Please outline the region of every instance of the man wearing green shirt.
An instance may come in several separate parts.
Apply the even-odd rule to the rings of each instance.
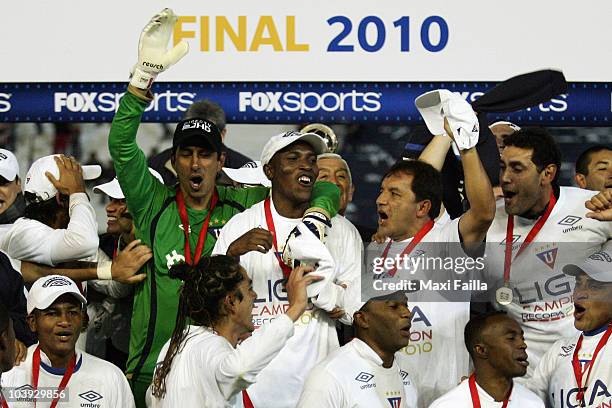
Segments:
[[[173,50],[165,51],[176,17],[171,10],[166,9],[152,18],[140,37],[139,58],[127,92],[122,99],[112,124],[109,139],[109,147],[119,182],[124,193],[140,239],[153,250],[153,258],[144,267],[147,278],[135,291],[127,374],[134,392],[137,407],[144,407],[144,395],[152,379],[155,363],[162,346],[171,336],[176,320],[180,282],[168,277],[168,268],[179,262],[196,263],[200,257],[210,255],[216,241],[217,233],[231,217],[267,197],[268,189],[259,187],[240,189],[215,186],[215,181],[223,166],[224,150],[219,130],[212,122],[197,118],[181,121],[174,132],[172,164],[177,173],[178,186],[166,187],[149,173],[145,156],[138,146],[135,139],[142,115],[152,98],[150,87],[157,74],[182,58],[188,50],[186,43],[179,43]],[[329,219],[336,214],[339,204],[339,190],[331,183],[317,182],[313,188],[311,206],[305,213],[315,214],[315,218],[325,216]],[[270,250],[272,237],[254,228],[239,238],[241,251]]]

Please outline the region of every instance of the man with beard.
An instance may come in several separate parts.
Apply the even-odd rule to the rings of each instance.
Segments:
[[[499,407],[520,408],[544,408],[544,403],[540,398],[527,388],[513,381],[513,378],[524,376],[527,370],[527,353],[522,331],[519,324],[501,311],[477,316],[471,319],[466,326],[464,334],[465,344],[470,355],[474,366],[474,372],[458,386],[435,401],[429,408],[465,408],[480,407],[495,408]]]
[[[138,61],[126,93],[122,98],[112,124],[109,139],[109,150],[113,160],[118,180],[133,218],[138,235],[153,251],[153,261],[145,265],[146,279],[135,291],[127,374],[131,381],[138,407],[145,407],[145,393],[152,379],[157,357],[162,347],[172,334],[177,316],[179,282],[168,276],[169,267],[182,262],[193,265],[203,256],[210,255],[219,231],[233,216],[265,198],[270,190],[263,187],[238,189],[214,185],[223,165],[225,154],[220,132],[216,125],[203,118],[191,118],[179,122],[174,133],[172,149],[172,165],[177,172],[178,186],[166,187],[148,172],[145,155],[136,143],[136,134],[143,113],[153,98],[150,88],[157,75],[182,58],[188,52],[188,45],[184,40],[170,50],[166,50],[177,16],[168,8],[152,18],[141,34]],[[308,217],[310,225],[319,224],[320,237],[327,221],[322,213],[332,216],[337,212],[339,191],[332,183],[318,182],[315,187]],[[264,241],[271,242],[269,235]]]
[[[612,406],[612,350],[610,338],[612,334],[612,251],[607,250],[594,253],[584,261],[578,264],[568,264],[562,269],[565,273],[575,278],[574,301],[574,327],[580,332],[559,340],[544,354],[532,378],[526,385],[539,394],[543,398],[547,398],[549,405],[556,408],[575,407],[605,407]]]
[[[2,387],[24,387],[42,391],[28,399],[11,402],[11,408],[31,407],[36,404],[40,405],[44,389],[53,390],[54,394],[48,400],[53,407],[61,401],[61,407],[76,408],[95,401],[103,408],[128,408],[134,406],[133,398],[124,375],[119,369],[110,363],[75,349],[75,345],[84,326],[84,309],[86,301],[73,281],[66,277],[55,275],[50,275],[35,282],[28,295],[28,320],[31,330],[37,334],[39,342],[29,348],[26,361],[2,376]]]
[[[327,283],[319,285],[315,282],[311,287],[324,287],[330,290],[319,294],[313,302],[316,307],[309,307],[296,323],[295,335],[272,362],[258,376],[257,382],[250,387],[248,392],[255,407],[294,407],[302,389],[304,379],[311,367],[339,346],[334,323],[330,318],[339,318],[344,324],[351,324],[353,313],[358,307],[358,282],[361,270],[362,243],[354,226],[343,217],[336,216],[331,219],[331,228],[324,243],[306,241],[312,234],[306,229],[300,228],[297,232],[301,245],[285,244],[296,228],[301,226],[301,216],[309,205],[318,173],[317,155],[325,151],[326,146],[322,138],[315,134],[304,134],[297,132],[287,132],[271,138],[263,148],[261,159],[265,175],[272,183],[271,196],[264,201],[233,217],[222,230],[212,253],[240,256],[240,260],[253,282],[253,286],[258,296],[257,305],[253,312],[253,321],[256,327],[264,326],[283,313],[289,302],[282,286],[290,271],[281,258],[281,253],[304,253],[310,248],[309,254],[319,266],[315,273],[327,277]],[[313,297],[315,289],[309,288],[309,297]],[[278,387],[279,381],[283,381],[283,388]]]
[[[525,381],[532,373],[540,358],[559,338],[572,336],[575,332],[572,322],[573,306],[572,291],[573,283],[561,272],[560,267],[576,259],[586,258],[590,254],[601,249],[602,245],[612,237],[612,223],[597,221],[586,216],[585,202],[593,196],[594,192],[571,187],[559,187],[558,182],[561,159],[559,147],[549,134],[543,128],[524,128],[504,138],[505,147],[501,155],[500,183],[505,197],[498,201],[495,219],[487,234],[487,266],[485,276],[491,290],[490,299],[496,307],[507,311],[511,317],[521,324],[530,353],[530,364]]]
[[[400,291],[391,294],[369,299],[354,315],[354,323],[356,338],[330,355],[310,371],[297,407],[302,408],[318,407],[323,408],[365,408],[389,406],[400,408],[412,408],[417,406],[417,392],[407,372],[401,369],[395,354],[409,343],[412,314],[408,308],[406,295]]]

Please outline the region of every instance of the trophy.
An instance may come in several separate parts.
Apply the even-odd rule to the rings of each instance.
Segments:
[[[302,133],[313,133],[323,138],[327,146],[329,153],[335,153],[338,147],[338,139],[336,135],[333,130],[329,127],[323,124],[319,123],[314,123],[306,126],[299,131]]]

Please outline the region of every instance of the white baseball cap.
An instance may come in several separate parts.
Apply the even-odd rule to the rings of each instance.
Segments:
[[[0,175],[8,181],[13,181],[19,174],[19,166],[16,158],[13,153],[5,149],[0,149]]]
[[[298,141],[304,141],[312,146],[317,156],[327,151],[327,146],[323,138],[313,133],[302,133],[295,131],[290,131],[271,137],[269,141],[264,145],[261,157],[261,164],[264,165],[269,163],[269,162],[276,153],[289,145]]]
[[[45,174],[47,172],[51,173],[56,179],[59,179],[59,170],[54,158],[60,155],[50,155],[38,159],[31,166],[26,175],[24,191],[35,194],[37,198],[37,202],[48,200],[56,196],[57,190]],[[83,180],[92,180],[98,178],[101,174],[101,166],[97,165],[82,165]]]
[[[586,274],[591,278],[599,282],[603,282],[612,283],[612,254],[608,251],[603,250],[594,253],[588,257],[582,262],[579,264],[569,264],[563,267],[563,272],[568,275],[575,276],[582,272]]]
[[[93,192],[100,194],[105,194],[111,198],[121,200],[126,198],[121,188],[117,178],[112,178],[114,179],[109,182],[98,185],[93,188]],[[162,176],[155,170],[149,167],[149,172],[163,184],[164,182]]]
[[[232,180],[240,184],[253,185],[261,185],[265,187],[271,187],[271,182],[265,175],[261,161],[249,161],[241,167],[237,169],[224,167],[223,172]]]
[[[452,94],[442,105],[443,116],[447,119],[449,126],[453,133],[456,143],[460,149],[464,149],[475,146],[479,138],[479,122],[476,114],[469,103],[459,94]],[[463,136],[460,137],[460,131]]]
[[[72,294],[85,306],[87,302],[74,281],[67,277],[59,275],[50,275],[38,279],[34,283],[28,293],[27,300],[27,313],[30,314],[35,309],[43,310],[48,308],[56,299],[65,294]]]
[[[446,134],[444,127],[444,118],[442,115],[442,105],[454,95],[449,90],[443,89],[438,89],[440,90],[429,91],[417,97],[414,102],[417,109],[423,118],[428,129],[432,135],[441,135]]]

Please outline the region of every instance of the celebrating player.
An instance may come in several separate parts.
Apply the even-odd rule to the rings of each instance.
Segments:
[[[75,346],[84,324],[84,309],[86,301],[76,284],[69,278],[57,275],[52,275],[37,280],[33,285],[28,295],[28,321],[31,328],[38,336],[39,344],[29,347],[26,361],[2,376],[2,387],[16,387],[34,391],[32,397],[13,402],[10,406],[16,408],[36,406],[37,399],[39,407],[43,396],[53,408],[61,400],[63,408],[81,407],[94,401],[100,400],[103,407],[128,408],[134,406],[134,401],[126,379],[122,372],[112,364],[84,352],[76,351]],[[44,390],[54,391],[50,394],[45,394]]]
[[[172,265],[183,262],[194,264],[202,257],[210,254],[215,242],[217,231],[233,216],[267,197],[269,189],[263,188],[235,189],[215,186],[215,180],[224,162],[224,148],[218,128],[211,122],[202,118],[194,118],[181,121],[174,132],[172,150],[172,165],[177,172],[178,188],[164,186],[149,173],[144,154],[136,143],[136,133],[143,113],[153,97],[150,88],[157,75],[182,58],[188,52],[188,45],[184,40],[170,50],[166,50],[176,18],[171,9],[165,9],[152,18],[141,34],[138,60],[127,92],[122,99],[112,124],[109,139],[109,148],[120,184],[140,237],[153,251],[153,262],[146,265],[146,281],[136,288],[131,329],[130,350],[127,369],[138,407],[144,407],[145,392],[151,381],[156,360],[162,346],[171,337],[177,311],[179,282],[169,277],[167,271]],[[339,193],[334,185],[322,182],[319,189],[321,196],[313,197],[312,204],[333,216],[336,212]]]
[[[179,302],[179,313],[176,326],[171,339],[162,349],[152,387],[151,407],[211,407],[240,406],[241,400],[249,407],[246,394],[238,394],[256,380],[257,375],[280,351],[294,332],[294,323],[303,313],[308,303],[306,288],[310,283],[320,279],[317,275],[307,274],[313,268],[299,267],[292,271],[286,285],[289,308],[271,323],[255,331],[252,321],[252,311],[256,297],[251,280],[235,258],[222,255],[202,259],[194,268],[183,265],[174,266],[169,273],[184,281]],[[239,341],[254,332],[252,336],[237,346]]]
[[[436,109],[433,117],[439,125],[437,132],[448,133],[459,146],[464,170],[466,191],[471,208],[459,218],[442,225],[433,221],[440,211],[442,186],[439,172],[426,162],[411,160],[398,162],[384,176],[376,203],[379,215],[379,226],[378,233],[391,239],[382,246],[371,245],[367,250],[385,259],[392,247],[401,252],[400,256],[408,256],[419,248],[428,251],[427,257],[467,256],[460,245],[471,246],[482,242],[494,215],[494,200],[490,184],[475,147],[478,140],[477,118],[467,103],[459,98],[452,98],[443,103],[438,96],[432,104],[445,105],[446,116],[440,114],[441,109]],[[461,377],[468,373],[469,360],[459,336],[469,318],[469,292],[466,300],[459,302],[433,301],[431,297],[415,293],[410,305],[414,316],[413,329],[418,332],[425,330],[431,331],[431,350],[426,353],[411,353],[406,360],[408,371],[415,380],[419,394],[419,406],[427,406],[430,402],[455,386]],[[441,243],[437,245],[418,246],[421,241],[425,243]],[[415,342],[415,348],[422,345]]]
[[[530,349],[528,376],[532,373],[540,358],[559,338],[572,336],[575,332],[572,322],[573,304],[571,293],[573,284],[562,272],[559,267],[577,258],[583,258],[596,251],[612,236],[612,223],[587,218],[584,203],[593,196],[594,192],[571,187],[559,187],[558,181],[561,158],[559,147],[543,128],[524,128],[504,138],[505,147],[501,156],[501,172],[500,179],[505,199],[497,202],[498,209],[493,223],[487,235],[487,261],[486,278],[496,292],[494,302],[520,324],[525,333],[525,340]]]
[[[408,308],[405,294],[398,292],[371,299],[362,306],[354,315],[354,324],[357,337],[330,355],[309,372],[298,406],[300,408],[318,407],[325,408],[366,408],[382,406],[409,408],[417,406],[417,392],[406,371],[400,369],[395,353],[407,345],[409,341],[412,316]]]
[[[530,390],[512,380],[526,374],[528,363],[526,349],[522,331],[519,324],[502,312],[494,312],[473,317],[465,327],[464,337],[466,346],[474,365],[474,371],[468,379],[435,401],[429,408],[468,408],[477,407],[544,408],[544,402]]]
[[[353,312],[358,308],[358,285],[361,269],[362,244],[357,231],[347,219],[335,216],[331,220],[331,228],[323,246],[306,227],[297,232],[299,245],[285,244],[287,238],[294,235],[296,227],[302,225],[300,217],[308,207],[311,196],[316,189],[315,182],[318,171],[315,158],[326,148],[323,139],[314,134],[302,134],[298,132],[288,132],[272,137],[264,146],[261,159],[265,173],[272,184],[271,197],[231,219],[222,230],[213,253],[239,256],[252,282],[258,297],[253,317],[256,326],[266,325],[287,307],[287,298],[282,288],[282,282],[291,272],[281,258],[281,253],[308,252],[314,261],[319,263],[318,274],[323,273],[323,264],[327,265],[325,276],[329,278],[329,285],[314,286],[330,289],[325,296],[320,292],[314,302],[317,308],[309,308],[296,324],[296,333],[274,361],[259,374],[257,382],[247,390],[256,407],[294,407],[299,397],[305,376],[311,367],[339,345],[332,316],[347,324],[351,324]],[[279,390],[278,383],[282,379],[284,387]],[[316,291],[311,286],[310,297]]]
[[[556,408],[569,407],[601,407],[612,406],[612,350],[610,338],[612,334],[612,251],[608,250],[596,252],[579,264],[567,264],[562,270],[567,274],[575,277],[574,302],[575,301],[574,326],[581,332],[559,340],[546,352],[539,363],[532,378],[526,385],[548,400],[549,405]]]

